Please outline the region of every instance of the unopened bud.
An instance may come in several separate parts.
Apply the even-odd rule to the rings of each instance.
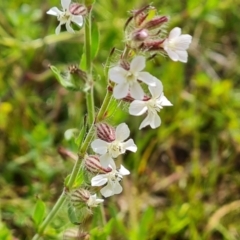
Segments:
[[[85,157],[84,161],[84,165],[87,170],[92,173],[100,173],[104,174],[112,171],[112,169],[108,167],[106,168],[102,167],[98,156],[96,155],[87,155],[89,156]]]
[[[77,3],[71,3],[69,9],[70,13],[74,15],[81,15],[83,16],[87,14],[87,9],[84,5]]]
[[[101,123],[97,124],[97,134],[98,138],[107,142],[113,142],[115,139],[116,138],[115,133],[115,129],[107,124],[105,123]]]
[[[71,65],[67,68],[69,69],[69,73],[75,78],[79,79],[79,78],[86,82],[87,80],[87,76],[86,72],[80,69],[75,65]]]
[[[158,17],[156,17],[145,23],[144,23],[142,27],[147,29],[150,30],[155,29],[160,27],[165,23],[169,21],[169,18],[165,16],[160,17],[159,15]]]
[[[162,43],[166,40],[152,40],[148,41],[144,41],[144,42],[141,46],[141,48],[142,50],[151,51],[163,50]]]
[[[82,203],[86,203],[90,197],[90,192],[88,190],[81,188],[79,188],[72,192],[71,197],[71,202],[76,206]]]
[[[140,29],[142,30],[138,30],[132,33],[132,40],[135,41],[139,41],[141,42],[147,39],[149,35],[148,30],[146,29]]]
[[[149,15],[145,13],[145,9],[146,11],[149,7],[149,5],[146,6],[138,10],[133,10],[132,12],[134,19],[136,27],[142,26],[141,25],[145,20],[148,16]]]

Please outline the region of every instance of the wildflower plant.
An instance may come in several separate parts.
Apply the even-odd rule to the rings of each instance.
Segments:
[[[72,171],[65,179],[63,192],[46,218],[39,224],[37,232],[33,239],[38,239],[43,236],[47,227],[67,200],[70,201],[72,211],[78,210],[83,213],[80,222],[93,213],[95,208],[103,208],[103,201],[107,198],[119,194],[124,190],[122,186],[122,179],[131,173],[121,164],[116,160],[121,154],[124,163],[124,153],[134,154],[137,150],[137,146],[131,136],[131,131],[126,123],[115,122],[113,127],[109,122],[109,109],[113,102],[125,101],[128,106],[129,118],[134,118],[130,115],[137,116],[146,115],[138,129],[149,127],[153,129],[160,127],[161,121],[159,114],[164,107],[173,105],[164,94],[164,87],[158,76],[154,76],[150,73],[144,70],[147,62],[152,58],[167,55],[174,61],[187,62],[187,49],[192,39],[190,35],[185,34],[181,35],[181,29],[176,27],[167,34],[166,25],[169,21],[170,17],[159,15],[154,7],[149,5],[138,10],[131,11],[124,27],[125,38],[123,42],[123,47],[120,54],[112,60],[113,51],[106,61],[108,86],[104,100],[98,111],[95,111],[94,94],[95,73],[93,72],[92,61],[98,50],[93,43],[98,37],[93,38],[93,28],[97,29],[97,24],[92,18],[92,13],[94,2],[86,2],[85,4],[73,3],[69,0],[61,0],[62,10],[55,7],[51,8],[47,13],[56,16],[59,22],[55,32],[59,34],[62,25],[66,25],[66,31],[74,34],[72,24],[76,24],[85,35],[84,52],[79,66],[70,66],[67,78],[55,66],[49,66],[61,85],[70,91],[82,91],[86,96],[87,116],[77,134],[74,128],[75,141],[78,147],[77,157],[74,157],[75,161]],[[71,213],[68,218],[73,222]],[[114,105],[116,111],[118,111],[118,105]],[[111,122],[115,121],[113,116]]]

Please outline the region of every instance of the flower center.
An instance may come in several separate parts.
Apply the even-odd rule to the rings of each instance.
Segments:
[[[156,102],[155,99],[150,99],[147,103],[148,107],[148,111],[153,112],[151,113],[156,113],[154,112],[159,111],[159,107]]]
[[[118,182],[124,177],[116,170],[113,170],[111,173],[109,173],[108,179],[110,180],[108,181],[115,182],[113,183]]]
[[[117,142],[113,141],[115,142],[113,142],[109,145],[108,152],[112,154],[110,155],[116,155],[114,156],[119,155],[120,155],[122,151],[122,149],[121,145]]]
[[[59,15],[58,15],[57,19],[58,17],[58,20],[64,23],[66,23],[71,17],[71,15],[68,10],[64,10],[64,12],[63,12]]]
[[[133,73],[129,71],[127,74],[126,78],[128,83],[131,84],[135,81],[136,81],[138,76],[137,77],[137,73]]]

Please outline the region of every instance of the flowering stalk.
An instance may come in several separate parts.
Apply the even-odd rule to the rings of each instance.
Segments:
[[[191,41],[191,35],[181,35],[181,29],[177,28],[173,29],[167,38],[162,34],[162,29],[169,18],[165,16],[156,16],[149,19],[149,5],[137,11],[132,11],[132,15],[125,26],[126,42],[123,53],[120,57],[119,61],[113,66],[109,68],[107,93],[97,115],[95,117],[95,110],[93,90],[94,86],[93,82],[91,45],[92,41],[91,32],[91,13],[92,5],[88,8],[75,3],[71,4],[70,0],[61,0],[63,12],[54,7],[46,13],[56,16],[60,22],[55,32],[59,34],[61,25],[66,24],[67,31],[72,33],[75,31],[71,27],[71,23],[80,23],[75,21],[83,18],[80,13],[86,14],[84,10],[88,9],[88,22],[84,27],[85,31],[84,58],[86,65],[85,67],[84,78],[89,88],[85,91],[88,116],[88,125],[84,124],[79,145],[78,158],[75,163],[69,178],[61,195],[49,214],[38,228],[38,232],[32,239],[37,240],[44,232],[48,225],[56,215],[66,200],[67,195],[65,189],[71,192],[72,202],[74,209],[80,206],[80,209],[87,208],[89,214],[91,208],[96,207],[105,200],[97,198],[96,189],[106,198],[122,192],[122,187],[120,183],[124,176],[131,174],[123,165],[117,166],[114,160],[120,155],[127,151],[136,152],[138,148],[130,137],[130,130],[126,123],[121,123],[115,128],[102,121],[108,117],[108,109],[113,99],[126,101],[130,103],[129,110],[130,114],[136,116],[147,114],[140,126],[140,129],[149,125],[153,130],[161,125],[161,120],[158,114],[164,106],[172,106],[171,102],[164,96],[162,82],[157,78],[147,72],[143,71],[146,65],[146,54],[161,54],[165,51],[173,61],[177,61],[186,62],[188,56],[186,51]],[[75,190],[72,189],[79,173],[88,173],[90,177]],[[87,154],[90,145],[96,155]],[[83,188],[90,183],[95,193],[88,189]],[[103,222],[105,222],[103,206],[101,206]],[[148,85],[148,91],[145,90]]]

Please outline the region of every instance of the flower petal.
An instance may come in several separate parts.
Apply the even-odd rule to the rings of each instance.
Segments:
[[[76,15],[72,16],[71,21],[78,25],[80,28],[83,24],[83,17],[81,15],[75,16]]]
[[[177,27],[176,27],[172,29],[169,34],[168,39],[170,39],[170,40],[177,37],[181,35],[181,28]]]
[[[90,195],[89,200],[88,198],[87,205],[90,207],[96,207],[105,200],[101,199],[98,199],[96,194],[92,195]]]
[[[130,114],[135,116],[139,116],[145,113],[147,110],[148,109],[146,105],[146,101],[135,100],[130,104],[129,108],[129,112]]]
[[[161,95],[163,91],[163,86],[161,81],[154,77],[154,78],[156,85],[157,86],[153,87],[149,86],[149,90],[153,98],[158,98],[160,95],[161,97]]]
[[[63,8],[63,9],[67,9],[68,11],[71,1],[72,0],[61,0],[61,4]]]
[[[178,58],[180,59],[177,59],[181,62],[182,62],[186,63],[188,58],[188,54],[187,51],[183,50],[185,51],[179,51],[179,50],[175,52],[178,54]]]
[[[51,9],[46,12],[46,13],[50,15],[57,16],[61,14],[63,12],[61,11],[56,7],[52,7]]]
[[[161,106],[172,106],[173,105],[164,95],[160,97],[162,98],[159,99],[159,102]]]
[[[138,75],[138,79],[150,86],[155,86],[156,84],[156,83],[153,76],[149,73],[147,72],[140,72]]]
[[[189,34],[185,34],[180,36],[175,40],[175,45],[174,45],[177,50],[187,50],[185,49],[189,48],[189,46],[192,40],[192,36],[188,35]]]
[[[128,94],[129,88],[129,84],[127,83],[122,83],[120,84],[119,84],[115,86],[114,87],[113,92],[113,96],[117,99],[121,99],[127,96]]]
[[[70,23],[72,22],[68,21],[66,23],[66,28],[67,32],[72,33],[74,33],[74,31],[70,25]]]
[[[161,125],[161,120],[158,114],[157,115],[157,111],[156,114],[152,114],[152,113],[148,115],[152,115],[149,117],[151,119],[150,124],[151,128],[154,129],[155,129]]]
[[[105,154],[101,156],[100,156],[99,160],[100,158],[100,162],[102,166],[102,167],[106,168],[110,166],[109,165],[113,168],[111,169],[116,169],[116,166],[114,161],[108,153]]]
[[[137,56],[131,61],[130,66],[130,72],[135,73],[142,71],[145,67],[145,61],[146,63],[145,57],[141,56]]]
[[[143,99],[144,95],[144,92],[142,88],[138,82],[136,81],[137,82],[133,82],[131,86],[129,86],[129,89],[131,97],[135,98],[133,99],[137,99],[139,100]]]
[[[111,196],[114,195],[114,189],[111,184],[108,183],[107,185],[100,190],[101,194],[106,198]]]
[[[107,183],[108,181],[107,176],[106,178],[106,174],[101,174],[97,175],[91,179],[91,186],[101,186]]]
[[[123,165],[121,165],[119,170],[118,171],[120,174],[124,176],[125,175],[129,175],[130,173],[130,171],[126,169]]]
[[[93,151],[99,154],[104,154],[108,151],[107,150],[109,143],[106,142],[100,139],[98,139],[94,140],[91,144],[91,148],[92,146]]]
[[[168,50],[165,50],[170,58],[174,61],[178,61],[179,59],[179,58],[178,54],[174,51],[170,49],[166,49]]]
[[[61,21],[55,30],[55,34],[58,35],[60,33],[61,29],[62,22],[61,24]]]
[[[118,194],[122,192],[123,189],[119,182],[115,182],[114,190],[114,194]]]
[[[133,151],[131,152],[136,152],[137,150],[137,146],[135,145],[133,140],[131,139],[129,139],[129,140],[123,143],[122,144],[123,152],[121,153],[125,153],[126,150]]]
[[[124,141],[126,139],[130,136],[130,131],[126,123],[122,123],[118,125],[116,129],[116,140],[120,142]]]
[[[150,125],[150,124],[152,121],[151,116],[148,114],[147,116],[142,122],[139,128],[140,129],[141,129],[149,125]]]
[[[127,82],[126,81],[126,77],[128,72],[124,69],[118,66],[116,67],[110,68],[108,74],[109,79],[114,82],[119,84]]]

